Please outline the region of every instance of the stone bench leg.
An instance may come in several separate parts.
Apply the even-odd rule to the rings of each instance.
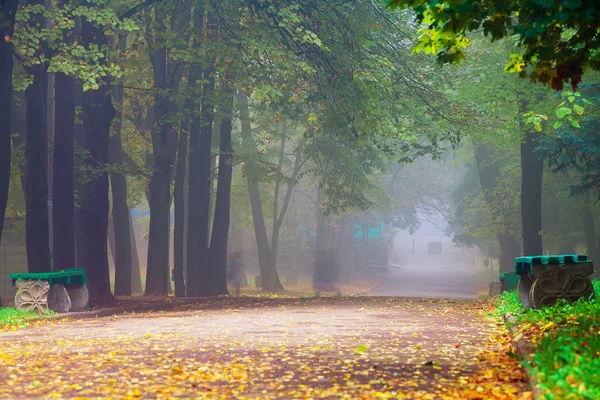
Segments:
[[[15,306],[18,310],[42,313],[47,313],[49,310],[47,301],[49,286],[47,281],[29,280],[18,280],[15,284],[17,288],[17,292],[15,296]]]
[[[518,295],[521,302],[524,307],[528,308],[532,308],[530,300],[530,291],[534,281],[534,279],[528,275],[521,275],[517,287]]]
[[[89,301],[89,293],[87,289],[86,285],[80,284],[82,285],[68,285],[66,288],[71,301],[71,312],[79,312],[86,311],[87,306]]]
[[[53,311],[59,313],[68,313],[71,309],[71,301],[66,289],[63,285],[59,284],[54,284],[50,286],[48,293],[48,308]]]

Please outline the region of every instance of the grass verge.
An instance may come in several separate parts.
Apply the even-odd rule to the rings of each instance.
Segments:
[[[27,312],[21,311],[11,307],[0,307],[0,331],[5,330],[16,329],[28,325],[31,321],[39,318],[40,314],[33,312]],[[55,314],[51,313],[47,315]]]
[[[563,302],[551,307],[546,307],[540,310],[527,310],[521,305],[516,291],[506,292],[500,296],[497,306],[497,312],[499,316],[509,313],[516,317],[516,323],[520,330],[519,334],[531,341],[535,349],[531,363],[524,363],[539,386],[545,399],[551,400],[570,399],[600,399],[600,280],[594,280],[595,298],[591,301],[580,301],[571,305]]]

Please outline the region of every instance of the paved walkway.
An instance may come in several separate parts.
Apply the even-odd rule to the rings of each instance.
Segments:
[[[473,302],[390,298],[323,298],[319,299],[225,299],[193,306],[187,305],[179,311],[113,317],[39,325],[11,332],[0,332],[0,399],[62,397],[96,398],[100,397],[163,398],[325,398],[339,396],[346,398],[470,398],[473,393],[483,399],[488,392],[503,398],[516,398],[523,385],[523,377],[508,357],[498,358],[504,343],[497,324],[484,317],[486,304]]]

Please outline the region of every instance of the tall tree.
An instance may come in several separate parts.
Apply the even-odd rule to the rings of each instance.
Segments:
[[[262,290],[268,292],[279,292],[284,290],[282,285],[277,272],[276,265],[271,262],[271,251],[269,244],[260,195],[258,181],[258,177],[254,169],[252,160],[246,160],[246,171],[248,190],[251,206],[253,222],[259,259],[260,268],[262,279]],[[249,148],[256,148],[252,134],[247,94],[242,91],[238,91],[236,97],[240,112],[240,117],[243,139],[243,146]]]
[[[209,251],[209,258],[211,262],[214,291],[214,295],[228,294],[226,273],[227,265],[227,254],[231,207],[231,187],[233,168],[233,151],[231,135],[232,129],[232,116],[234,92],[231,86],[230,77],[226,76],[221,81],[222,91],[220,113],[220,131],[217,190],[215,204],[214,219]]]
[[[175,297],[185,297],[186,291],[184,276],[185,255],[184,251],[185,229],[185,204],[184,200],[185,192],[185,176],[188,146],[187,147],[188,135],[185,129],[181,129],[179,136],[179,142],[177,152],[177,156],[175,176],[174,195],[174,261],[173,276],[175,287]]]
[[[0,41],[0,243],[1,241],[5,215],[8,199],[10,175],[11,157],[11,123],[12,89],[13,53],[13,46],[11,40],[13,33],[16,13],[18,2],[17,0],[2,1],[1,7],[0,22],[0,37],[5,39]],[[0,298],[0,306],[2,305]]]
[[[207,62],[204,71],[204,84],[202,90],[201,110],[199,120],[193,122],[190,131],[189,184],[189,206],[187,251],[188,283],[187,287],[188,295],[193,297],[213,294],[214,290],[211,280],[211,272],[208,260],[209,232],[211,185],[211,153],[213,125],[215,117],[215,54],[210,54],[210,50],[207,46],[206,51]],[[216,17],[215,12],[211,10],[207,15],[207,21],[204,35],[211,40],[216,39]]]
[[[122,85],[118,85],[114,90],[114,98],[116,105],[116,112],[112,135],[109,141],[109,160],[113,168],[110,178],[112,197],[112,212],[115,242],[114,256],[115,274],[115,283],[114,290],[116,296],[130,296],[132,292],[132,252],[129,217],[130,210],[127,201],[127,182],[122,170],[123,164],[122,149],[122,128],[124,92]],[[127,46],[127,34],[125,33],[119,37],[119,51],[124,52]]]
[[[11,113],[13,89],[12,81],[13,65],[13,45],[11,40],[13,33],[18,0],[8,0],[1,3],[0,26],[0,37],[4,39],[0,41],[0,241],[1,239],[5,213],[8,197],[10,175],[11,155]]]
[[[46,120],[48,83],[47,62],[41,62],[30,65],[25,69],[31,76],[31,82],[26,90],[27,108],[26,125],[27,129],[26,140],[26,191],[26,240],[28,267],[30,272],[41,272],[50,271],[51,265],[49,242],[48,187],[48,178],[47,174],[48,160],[47,119]],[[41,12],[32,12],[28,26],[32,29],[39,31],[43,28],[45,19]],[[36,51],[36,57],[41,58],[48,50],[43,40]],[[31,0],[26,4],[33,6],[44,6],[44,0]]]
[[[74,167],[75,115],[75,77],[60,72],[55,75],[55,114],[53,168],[52,191],[53,203],[52,207],[53,253],[53,263],[56,269],[66,269],[75,268],[76,262],[75,228],[74,185],[75,172]],[[75,35],[68,35],[67,40],[73,43]],[[66,4],[66,0],[61,0],[58,7],[62,7]]]
[[[92,172],[86,177],[79,219],[81,240],[82,264],[87,271],[88,281],[88,288],[91,297],[112,297],[110,285],[107,244],[109,209],[109,178],[106,169],[108,161],[110,130],[115,113],[112,103],[108,76],[95,90],[86,90],[82,96],[82,106],[84,114],[84,125],[85,147],[89,153],[86,163],[88,170]],[[108,44],[108,40],[102,28],[86,20],[82,23],[82,41],[87,48],[94,47],[105,49]]]
[[[475,158],[480,185],[482,189],[485,200],[492,212],[492,221],[497,223],[506,219],[502,214],[502,209],[501,204],[504,199],[497,199],[493,194],[499,183],[502,178],[501,173],[501,167],[499,163],[494,157],[489,145],[485,143],[475,143]],[[497,227],[497,237],[500,249],[500,272],[511,272],[514,268],[514,258],[519,256],[521,252],[520,247],[516,239],[508,231],[502,227]]]
[[[523,254],[527,256],[543,255],[542,240],[542,206],[543,161],[540,156],[536,151],[542,133],[532,131],[531,128],[524,128],[525,132],[525,137],[521,147],[521,167],[522,171],[521,202],[521,209],[523,245]]]
[[[150,218],[146,283],[145,295],[167,295],[169,284],[169,249],[170,203],[171,197],[170,192],[171,174],[172,166],[175,160],[177,145],[177,133],[172,129],[169,120],[169,96],[167,92],[169,88],[167,61],[167,41],[166,36],[167,28],[165,24],[166,8],[164,4],[160,3],[154,5],[152,29],[146,36],[150,52],[150,58],[153,69],[153,80],[154,94],[152,138],[152,164],[153,170],[148,187],[149,192]]]

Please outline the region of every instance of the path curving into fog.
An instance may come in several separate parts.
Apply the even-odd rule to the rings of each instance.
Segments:
[[[412,254],[412,246],[405,246],[396,242],[393,264],[388,273],[379,274],[383,282],[367,294],[369,296],[390,296],[436,298],[463,299],[477,299],[477,273],[475,265],[475,259],[476,253],[472,250],[462,251],[454,249],[450,252],[439,254],[428,254],[417,246],[416,254]]]

